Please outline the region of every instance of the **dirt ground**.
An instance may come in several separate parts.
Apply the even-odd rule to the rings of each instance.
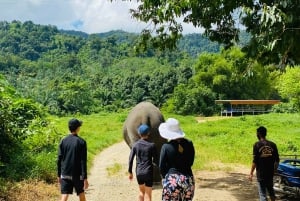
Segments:
[[[131,183],[127,176],[127,172],[129,152],[129,147],[123,142],[114,145],[106,149],[96,157],[88,179],[90,186],[86,193],[87,201],[122,201],[130,201],[137,200],[138,192],[138,186],[135,179]],[[196,187],[194,201],[258,201],[256,182],[255,181],[251,182],[247,179],[250,167],[237,167],[230,171],[202,171],[194,172],[196,179]],[[161,185],[155,185],[153,191],[153,201],[161,200]],[[77,201],[79,197],[73,195],[68,199],[72,201]],[[288,199],[277,199],[281,201],[292,201]]]

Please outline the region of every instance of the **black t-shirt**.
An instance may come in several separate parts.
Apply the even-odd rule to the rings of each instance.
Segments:
[[[85,140],[74,134],[69,134],[69,135],[62,139],[62,140],[59,146],[57,165],[57,171],[58,177],[63,176],[71,177],[74,179],[86,179],[87,177],[87,146]]]
[[[130,153],[129,160],[129,165],[128,172],[132,173],[133,162],[135,155],[136,157],[136,175],[147,175],[152,176],[153,174],[153,163],[157,164],[158,158],[157,151],[154,143],[144,139],[139,139],[139,140],[135,142]]]
[[[253,161],[256,165],[256,172],[258,181],[269,181],[273,178],[274,174],[274,164],[279,162],[279,156],[276,144],[270,141],[266,140],[262,140],[257,142],[253,145]]]
[[[160,171],[163,178],[167,173],[171,174],[174,173],[178,174],[183,174],[189,176],[193,176],[192,170],[191,168],[193,164],[194,160],[195,152],[194,147],[192,141],[188,140],[184,138],[180,138],[182,139],[172,140],[161,147],[160,161],[159,163]]]

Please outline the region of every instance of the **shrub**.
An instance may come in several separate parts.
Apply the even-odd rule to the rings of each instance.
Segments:
[[[282,103],[275,105],[272,107],[272,111],[276,113],[296,113],[300,111],[299,108],[293,103],[290,102],[286,103]]]

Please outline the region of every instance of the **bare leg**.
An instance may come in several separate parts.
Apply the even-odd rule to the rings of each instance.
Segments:
[[[152,199],[152,187],[149,187],[145,186],[145,190],[144,201],[151,201]]]
[[[61,199],[61,201],[67,201],[68,200],[68,196],[70,195],[66,194],[62,194]]]
[[[139,185],[139,195],[138,200],[140,201],[144,201],[145,189],[145,185]]]
[[[84,192],[83,192],[79,194],[79,200],[82,201],[86,201],[85,194]]]

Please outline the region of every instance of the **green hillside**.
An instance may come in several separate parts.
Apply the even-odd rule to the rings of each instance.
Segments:
[[[59,30],[54,26],[36,25],[29,21],[22,23],[14,20],[13,22],[0,22],[0,71],[14,88],[24,97],[30,98],[48,108],[49,112],[53,114],[80,113],[87,114],[103,110],[113,110],[130,107],[143,100],[150,100],[158,105],[162,105],[173,91],[174,87],[179,83],[185,82],[192,76],[192,66],[195,60],[182,51],[162,52],[151,49],[139,54],[134,51],[137,35],[120,31],[88,35],[81,32]]]
[[[273,66],[266,67],[259,65],[256,61],[249,59],[236,47],[225,51],[217,44],[211,42],[199,34],[186,34],[178,44],[178,51],[163,51],[152,48],[148,49],[143,52],[137,52],[136,45],[139,39],[137,34],[115,31],[90,35],[80,32],[58,30],[55,26],[34,24],[30,21],[22,23],[18,21],[8,22],[0,22],[0,71],[22,97],[29,98],[45,107],[49,113],[57,115],[74,114],[74,113],[89,114],[101,111],[116,111],[123,108],[129,108],[142,101],[150,101],[159,107],[164,106],[171,112],[183,114],[211,115],[218,112],[219,108],[214,103],[214,99],[276,99],[280,98],[274,83],[281,73]]]

